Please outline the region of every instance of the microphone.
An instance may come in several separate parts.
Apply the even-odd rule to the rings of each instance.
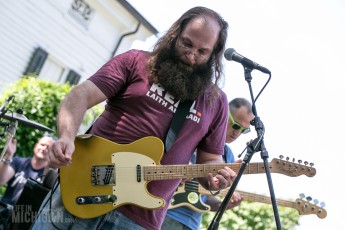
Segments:
[[[12,94],[1,106],[0,109],[0,117],[1,117],[6,113],[6,109],[5,108],[14,97]]]
[[[224,52],[224,56],[226,60],[230,61],[232,60],[240,63],[245,67],[253,69],[256,69],[264,73],[269,74],[271,73],[268,69],[264,67],[245,57],[236,52],[235,49],[231,48],[229,48]]]

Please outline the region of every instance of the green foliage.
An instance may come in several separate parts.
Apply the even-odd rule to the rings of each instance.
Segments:
[[[253,202],[242,201],[240,206],[238,206],[230,210],[227,210],[223,215],[220,221],[218,229],[222,230],[226,229],[249,230],[275,230],[277,229],[274,215],[272,205],[265,204]],[[279,216],[280,222],[283,229],[292,229],[298,224],[299,218],[299,214],[295,209],[278,206]],[[201,229],[207,229],[212,221],[215,214],[214,212],[204,214],[202,220]]]
[[[0,198],[1,196],[5,191],[6,187],[6,186],[5,184],[4,186],[0,186]]]
[[[31,121],[38,123],[51,129],[56,132],[57,115],[60,103],[66,95],[66,94],[74,87],[67,83],[63,84],[42,80],[32,75],[30,76],[24,76],[16,81],[14,84],[7,87],[0,99],[0,105],[11,96],[15,96],[6,107],[8,110],[6,114],[15,113],[19,110],[21,110],[24,116]],[[26,124],[19,123],[15,133],[14,139],[17,139],[17,149],[16,156],[29,157],[33,156],[33,151],[34,145],[40,137],[44,135],[45,131],[40,130]],[[90,109],[89,109],[84,118],[83,125],[87,126],[103,111],[103,107],[101,105],[97,105]],[[3,150],[7,139],[8,131],[4,128],[0,132],[1,137],[0,146],[1,151]],[[0,187],[0,196],[5,192],[6,185]],[[1,119],[2,122],[9,123],[10,121],[6,119]],[[50,133],[53,137],[56,133]]]
[[[24,116],[30,120],[45,126],[53,130],[56,132],[57,115],[60,103],[66,95],[66,94],[74,87],[67,83],[64,84],[43,80],[33,76],[24,76],[16,81],[13,85],[6,87],[3,94],[0,99],[1,104],[12,95],[14,96],[10,104],[5,108],[8,108],[7,114],[15,113],[19,110],[21,110]],[[14,138],[17,138],[17,151],[16,156],[20,156],[27,157],[32,156],[34,145],[41,136],[46,132],[32,127],[32,126],[25,124],[19,122]],[[88,111],[84,119],[83,124],[88,124],[103,110],[100,105],[98,105]],[[6,130],[4,130],[0,133],[4,135],[1,145],[3,149],[6,137]],[[9,120],[2,119],[3,122],[8,122]],[[55,135],[55,133],[51,133],[51,135]]]

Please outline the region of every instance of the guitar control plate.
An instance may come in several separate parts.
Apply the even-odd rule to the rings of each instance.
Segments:
[[[99,204],[112,203],[116,202],[117,198],[115,195],[100,195],[98,196],[79,196],[75,199],[76,203],[80,205],[91,204]]]

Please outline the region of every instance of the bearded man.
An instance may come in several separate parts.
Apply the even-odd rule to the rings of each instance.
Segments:
[[[94,105],[106,100],[105,110],[93,125],[90,134],[101,137],[116,143],[126,145],[149,136],[158,138],[164,142],[173,116],[180,102],[192,101],[188,114],[171,148],[165,150],[159,164],[164,165],[188,165],[194,151],[197,150],[197,164],[221,164],[228,118],[228,105],[226,95],[218,85],[223,75],[222,59],[227,37],[228,24],[216,11],[203,7],[194,7],[183,14],[157,42],[152,52],[133,50],[117,55],[99,69],[95,74],[72,90],[61,104],[58,117],[58,128],[59,138],[53,146],[51,159],[57,167],[70,167],[75,149],[75,138],[85,112]],[[147,208],[130,201],[102,215],[92,218],[83,218],[75,215],[65,208],[66,202],[62,202],[60,188],[58,184],[52,193],[47,196],[47,205],[43,207],[33,229],[50,229],[54,226],[60,229],[148,229],[159,230],[167,210],[169,201],[184,175],[175,175],[168,179],[152,180],[147,184],[147,189],[140,193],[135,189],[130,189],[130,184],[133,178],[121,176],[116,171],[121,167],[121,163],[115,162],[114,182],[113,189],[115,195],[120,185],[129,188],[127,193],[140,199],[163,198],[160,208]],[[207,189],[214,191],[230,187],[237,174],[227,166],[199,178],[199,182]],[[126,163],[134,161],[136,166],[131,170],[140,170],[142,164],[136,153],[128,153],[128,158],[124,157]],[[64,221],[54,220],[51,212],[62,212]],[[86,204],[91,210],[97,206]],[[109,153],[109,162],[111,162],[111,153]],[[85,176],[89,176],[90,172],[85,172]],[[138,178],[138,184],[142,178]]]

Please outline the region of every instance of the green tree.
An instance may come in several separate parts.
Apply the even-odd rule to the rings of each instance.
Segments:
[[[231,229],[236,230],[275,230],[277,229],[273,211],[272,205],[265,204],[261,203],[253,202],[242,201],[240,205],[232,209],[225,212],[222,217],[219,224],[219,230]],[[282,229],[286,230],[291,229],[297,225],[298,225],[299,217],[298,211],[291,208],[284,207],[278,206],[279,217]],[[212,221],[215,214],[214,212],[204,214],[202,220],[201,229],[207,229]]]
[[[14,82],[14,84],[7,86],[6,89],[0,99],[1,104],[11,96],[15,96],[6,107],[8,109],[7,113],[9,117],[13,113],[21,112],[30,121],[38,123],[51,129],[56,132],[57,115],[60,103],[69,91],[74,87],[67,83],[63,84],[40,79],[34,76],[23,76],[23,77]],[[45,134],[45,131],[38,129],[26,124],[19,122],[14,138],[18,139],[17,146],[17,156],[29,157],[33,154],[32,150],[34,145],[41,136]],[[89,110],[85,115],[83,123],[85,125],[89,124],[103,111],[103,107],[101,105],[97,105]],[[1,146],[3,149],[6,138],[6,129],[1,132],[2,138]],[[0,119],[5,123],[10,121],[5,119]],[[54,136],[55,132],[50,134]]]
[[[64,84],[52,82],[40,79],[33,75],[29,76],[24,76],[16,81],[11,85],[7,86],[3,94],[0,98],[0,105],[11,96],[15,96],[6,107],[9,110],[5,113],[9,116],[13,113],[22,113],[31,123],[31,121],[47,127],[55,132],[56,132],[57,115],[60,103],[66,95],[66,94],[74,87],[67,83]],[[17,139],[17,151],[16,156],[29,157],[33,156],[33,149],[34,145],[45,132],[27,124],[19,123],[15,133],[14,138]],[[103,106],[97,105],[90,109],[89,109],[84,118],[83,125],[88,126],[103,110]],[[5,146],[6,141],[8,138],[8,126],[1,126],[0,137],[0,148],[2,153]],[[1,123],[10,123],[10,120],[1,117]],[[2,195],[6,187],[7,186],[0,186],[0,196]],[[54,133],[49,134],[53,136],[56,134]]]

